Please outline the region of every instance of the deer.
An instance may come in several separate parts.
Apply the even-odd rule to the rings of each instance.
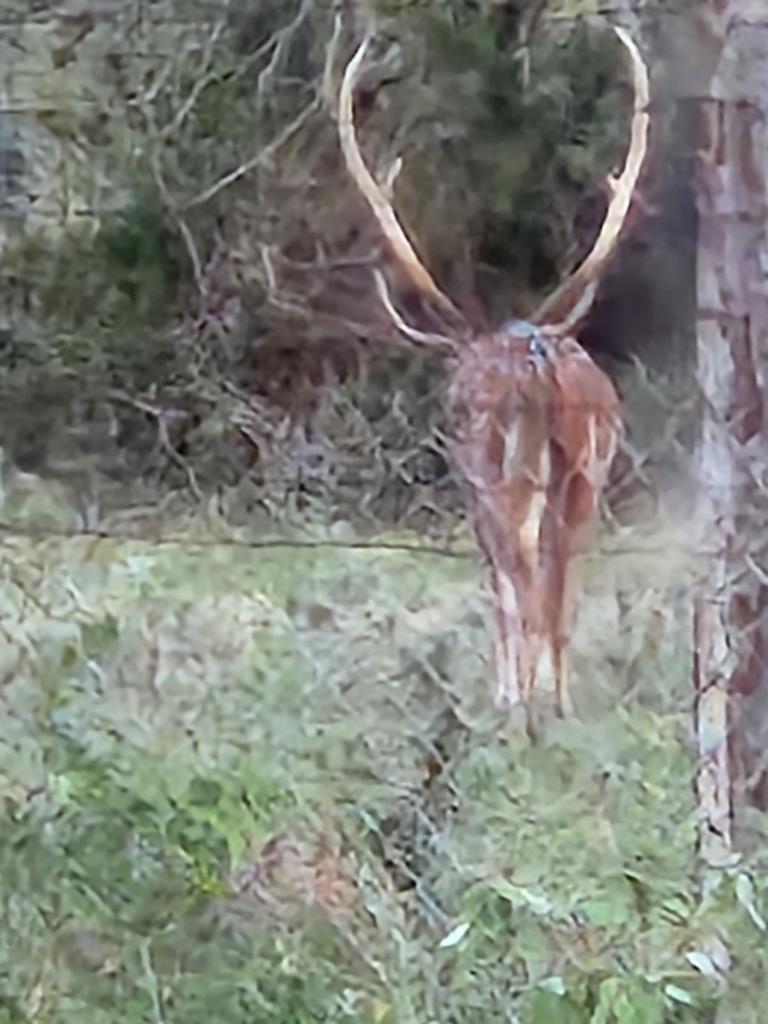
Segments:
[[[370,211],[385,244],[390,266],[417,300],[424,324],[416,327],[398,309],[382,270],[373,271],[377,294],[395,330],[410,342],[440,350],[451,365],[447,401],[453,432],[449,452],[468,489],[472,501],[476,538],[488,564],[495,635],[493,656],[496,705],[510,709],[522,704],[529,712],[544,648],[548,647],[554,676],[556,713],[563,718],[573,715],[568,656],[577,596],[576,565],[591,543],[609,470],[623,431],[620,401],[612,381],[576,340],[576,331],[593,306],[602,272],[615,252],[647,154],[650,123],[648,70],[635,42],[623,28],[613,28],[629,58],[634,94],[629,143],[620,175],[608,177],[609,200],[603,224],[590,252],[528,319],[512,319],[493,330],[478,326],[442,291],[418,255],[391,203],[399,159],[380,184],[361,155],[354,120],[354,90],[374,32],[370,30],[345,67],[339,92],[337,124],[340,146],[347,172]]]

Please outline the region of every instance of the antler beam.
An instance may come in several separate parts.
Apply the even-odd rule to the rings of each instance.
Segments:
[[[385,193],[368,169],[361,155],[355,131],[353,110],[354,90],[371,36],[365,38],[347,65],[341,85],[339,100],[339,140],[348,171],[371,210],[396,263],[419,294],[431,302],[438,312],[452,325],[466,327],[465,317],[440,289],[417,255]]]
[[[612,195],[600,233],[591,251],[581,264],[538,309],[532,318],[533,322],[547,326],[548,333],[562,336],[570,332],[578,321],[586,315],[593,302],[599,276],[613,252],[626,219],[634,191],[647,154],[649,127],[649,80],[646,66],[635,42],[623,28],[615,27],[615,32],[628,51],[632,68],[634,87],[634,106],[629,147],[623,171],[618,178],[609,177],[608,182]]]

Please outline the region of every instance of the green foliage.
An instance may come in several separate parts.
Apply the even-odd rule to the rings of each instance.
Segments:
[[[434,87],[444,99],[437,112],[438,166],[457,195],[474,194],[463,229],[472,233],[477,259],[508,274],[511,281],[536,289],[548,288],[569,267],[582,240],[574,237],[573,223],[580,197],[598,186],[606,173],[617,163],[627,141],[627,112],[616,87],[623,77],[623,55],[612,34],[597,33],[580,24],[562,41],[542,32],[525,48],[504,35],[504,25],[484,12],[465,10],[461,16],[446,9],[430,7],[410,14],[429,43]]]
[[[160,777],[140,757],[117,766],[120,755],[94,760],[65,744],[57,748],[59,768],[35,800],[6,801],[6,829],[1,853],[4,875],[6,920],[14,924],[14,944],[0,954],[12,1005],[23,1008],[17,1020],[40,1019],[134,1021],[163,1018],[203,1022],[212,1014],[220,1021],[325,1021],[336,970],[321,959],[309,929],[300,946],[261,934],[257,921],[243,922],[240,936],[224,938],[226,909],[235,899],[220,879],[232,847],[239,850],[241,830],[283,822],[276,809],[289,805],[273,783],[243,766],[220,777]],[[33,1013],[29,1004],[33,998],[43,1004]]]
[[[186,459],[202,488],[246,475],[251,448],[232,427],[232,384],[247,398],[265,393],[284,369],[261,357],[273,345],[311,353],[309,370],[297,357],[289,405],[312,405],[311,425],[339,458],[321,482],[334,481],[346,517],[359,505],[360,478],[367,472],[349,453],[350,420],[382,469],[380,476],[404,481],[396,498],[382,497],[374,511],[377,517],[397,521],[410,500],[404,483],[416,460],[441,465],[427,450],[423,392],[439,380],[434,366],[414,357],[377,357],[363,383],[347,386],[336,400],[316,402],[315,381],[333,378],[317,358],[316,317],[292,315],[305,298],[329,311],[328,336],[349,337],[344,322],[368,323],[370,308],[355,308],[343,263],[358,229],[346,177],[340,176],[335,124],[321,109],[266,161],[200,204],[199,195],[253,161],[320,92],[337,85],[348,39],[339,39],[332,69],[326,66],[334,20],[325,5],[237,2],[222,23],[188,24],[170,0],[159,9],[157,43],[140,13],[123,15],[139,60],[117,59],[101,35],[93,59],[106,87],[104,102],[79,104],[61,140],[86,159],[67,163],[73,187],[61,197],[69,216],[82,204],[94,206],[94,220],[9,244],[3,286],[10,307],[21,313],[0,352],[0,423],[13,457],[38,466],[72,426],[84,437],[82,399],[110,403],[111,428],[126,456],[125,477],[135,476],[137,463],[170,485],[186,486],[190,478],[176,451]],[[397,200],[448,291],[457,283],[485,299],[491,313],[525,312],[529,292],[552,284],[585,240],[572,228],[577,203],[619,156],[627,133],[617,87],[622,62],[613,38],[580,29],[560,41],[541,30],[524,51],[494,4],[450,3],[384,5],[402,49],[402,81],[385,85],[366,126],[366,145],[392,136],[376,122],[389,117],[405,162]],[[113,388],[167,410],[179,434],[166,443],[142,407],[113,401]],[[206,296],[202,304],[192,274],[192,249],[204,270]],[[105,131],[100,141],[87,132],[81,108],[93,111]],[[265,255],[271,253],[278,301],[269,301]],[[110,452],[101,468],[114,469],[113,448],[93,425],[94,443]],[[396,386],[405,416],[393,417],[390,398]],[[276,508],[281,502],[265,485],[259,500]],[[355,479],[349,495],[337,481]],[[265,410],[279,422],[284,408]],[[384,490],[371,480],[369,497]],[[273,447],[266,429],[261,449]],[[278,474],[293,483],[290,466]]]
[[[182,279],[176,243],[155,196],[138,193],[132,203],[122,210],[105,217],[94,239],[77,235],[65,236],[52,249],[50,243],[32,236],[13,256],[17,276],[36,280],[40,314],[45,325],[57,327],[61,332],[86,331],[94,335],[139,324],[150,328],[167,316]]]
[[[126,300],[133,312],[141,319],[152,319],[161,313],[167,316],[169,303],[180,283],[181,273],[178,256],[172,241],[175,236],[170,230],[156,196],[137,196],[132,205],[105,221],[96,239],[96,254],[104,259],[104,271],[110,283]]]
[[[153,196],[138,192],[132,204],[105,219],[95,238],[75,232],[52,239],[32,233],[9,250],[13,272],[7,274],[9,305],[23,305],[32,294],[32,315],[20,315],[14,323],[8,347],[0,357],[0,426],[15,459],[44,462],[50,438],[54,446],[63,440],[62,426],[71,424],[73,409],[102,401],[112,386],[132,394],[163,383],[183,366],[183,357],[166,326],[169,316],[180,307],[187,277],[176,240]],[[96,427],[91,433],[94,445],[105,445]],[[136,441],[146,435],[146,430],[133,430]]]

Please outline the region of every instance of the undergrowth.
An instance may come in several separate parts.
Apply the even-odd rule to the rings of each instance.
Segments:
[[[487,624],[476,559],[467,540],[449,556],[392,547],[421,542],[406,536],[368,537],[366,546],[258,547],[251,536],[194,521],[177,529],[174,541],[29,536],[8,526],[2,536],[0,757],[2,937],[0,941],[0,1021],[293,1023],[314,1021],[437,1022],[504,1021],[638,1024],[716,1020],[757,1021],[765,979],[764,872],[759,858],[727,866],[704,897],[698,872],[685,617],[676,611],[668,542],[656,562],[619,534],[590,567],[575,649],[577,721],[557,724],[542,707],[543,741],[532,748],[518,726],[492,710],[487,679]],[[652,650],[644,639],[648,616],[661,611],[667,629]],[[616,589],[624,584],[639,596],[622,620],[616,616]]]

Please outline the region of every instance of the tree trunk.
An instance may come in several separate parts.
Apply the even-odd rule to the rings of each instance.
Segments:
[[[695,16],[702,63],[712,75],[700,94],[701,134],[697,165],[697,190],[699,221],[697,331],[698,383],[702,400],[703,422],[698,454],[701,542],[707,568],[695,610],[695,667],[702,853],[707,863],[720,864],[730,853],[733,819],[741,823],[746,802],[761,804],[762,770],[759,762],[768,746],[768,679],[762,654],[768,634],[764,611],[768,604],[768,575],[760,567],[765,561],[766,433],[764,410],[768,393],[768,68],[768,7],[763,0],[702,0]]]

